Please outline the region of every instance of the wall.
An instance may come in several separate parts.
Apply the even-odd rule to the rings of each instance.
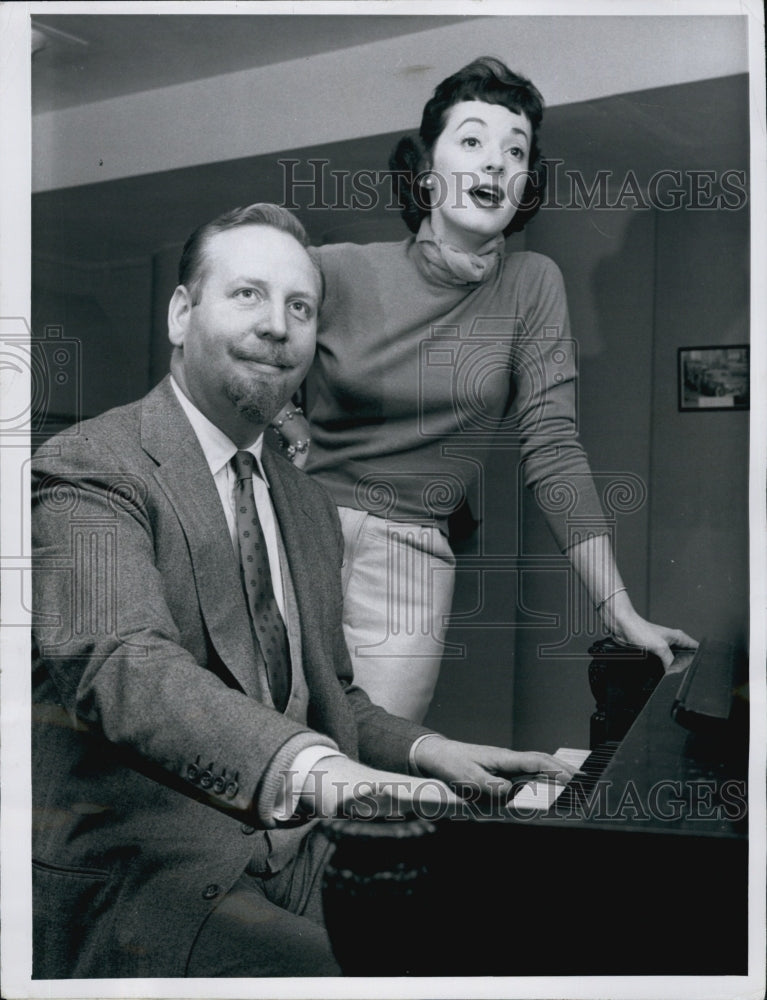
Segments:
[[[678,412],[675,378],[678,347],[744,344],[749,342],[748,289],[749,220],[746,210],[735,212],[695,212],[661,214],[658,223],[652,413],[652,459],[650,611],[665,621],[673,613],[688,631],[746,645],[748,632],[748,411]]]
[[[152,276],[148,260],[119,260],[87,265],[78,262],[35,258],[33,267],[32,328],[34,338],[43,344],[42,355],[53,361],[56,346],[61,342],[71,353],[66,365],[50,368],[55,377],[47,381],[47,390],[37,405],[35,421],[45,418],[51,431],[83,417],[94,416],[111,407],[132,401],[149,387],[150,323]]]

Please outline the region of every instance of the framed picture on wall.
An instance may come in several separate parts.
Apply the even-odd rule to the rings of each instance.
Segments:
[[[679,410],[684,411],[749,409],[749,348],[747,344],[746,345],[678,348],[678,364]]]

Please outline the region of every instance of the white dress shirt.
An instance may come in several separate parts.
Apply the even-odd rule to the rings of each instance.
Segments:
[[[238,450],[234,443],[190,401],[171,376],[171,384],[177,398],[194,430],[202,449],[220,497],[235,553],[239,555],[239,545],[237,535],[235,497],[236,475],[231,461]],[[263,433],[247,450],[254,458],[260,474],[252,476],[255,504],[265,539],[274,595],[281,615],[285,621],[285,604],[277,538],[276,518],[269,494],[269,486],[261,461]]]

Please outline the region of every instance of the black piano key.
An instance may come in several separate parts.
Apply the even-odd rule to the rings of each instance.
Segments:
[[[584,773],[574,776],[556,800],[548,814],[555,815],[572,814],[588,803],[589,797],[620,746],[619,742],[609,742],[599,746],[591,752],[579,769]]]

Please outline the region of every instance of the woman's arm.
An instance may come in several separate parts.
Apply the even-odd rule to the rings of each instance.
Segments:
[[[585,586],[606,630],[622,642],[642,647],[658,656],[667,668],[674,659],[671,647],[695,648],[698,644],[682,631],[648,623],[635,611],[618,569],[591,469],[577,435],[575,343],[571,340],[564,283],[558,268],[551,261],[535,256],[526,309],[527,330],[519,345],[516,368],[518,421],[526,483],[531,488],[551,530]],[[587,522],[593,536],[572,545],[568,523],[571,517],[581,524]]]

